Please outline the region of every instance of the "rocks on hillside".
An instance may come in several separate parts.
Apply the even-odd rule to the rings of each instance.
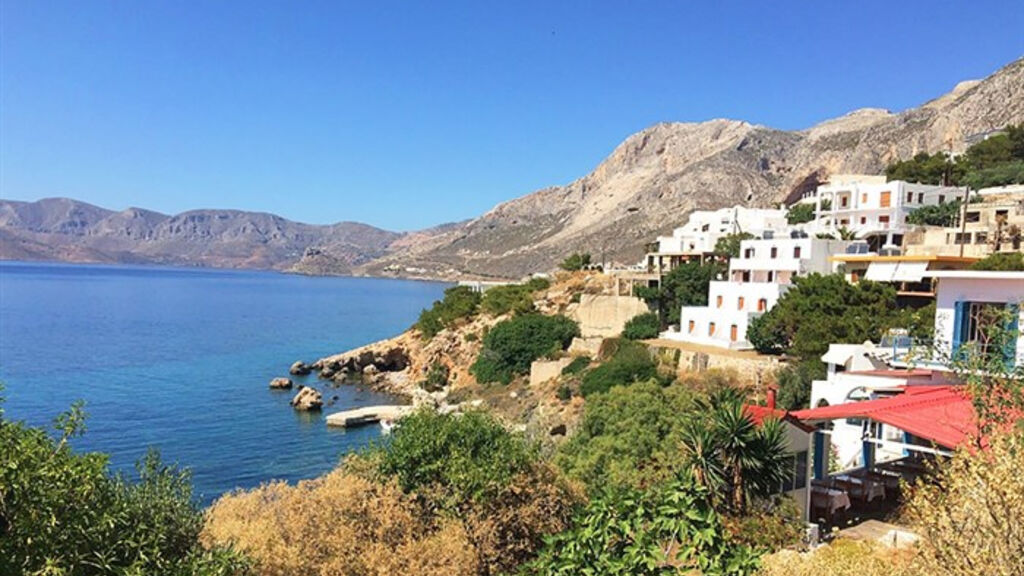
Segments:
[[[319,410],[323,407],[323,402],[321,393],[315,389],[307,386],[300,386],[298,392],[290,403],[296,410],[305,411],[314,411]]]
[[[293,383],[291,379],[282,377],[278,377],[271,380],[269,386],[271,389],[286,390],[293,388]]]
[[[290,374],[295,375],[309,375],[313,369],[302,361],[297,361],[292,364],[289,370]]]

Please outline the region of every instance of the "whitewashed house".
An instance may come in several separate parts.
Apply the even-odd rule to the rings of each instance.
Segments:
[[[728,349],[750,349],[751,345],[745,336],[751,320],[771,309],[790,286],[794,277],[814,273],[832,273],[834,265],[829,261],[829,256],[843,251],[849,242],[808,237],[799,231],[792,231],[782,238],[768,231],[765,238],[741,241],[740,257],[731,259],[727,279],[710,282],[708,306],[682,307],[680,327],[661,334],[663,338],[695,344]]]
[[[1015,366],[1024,366],[1024,337],[1020,329],[1024,324],[1021,320],[1024,313],[1024,272],[1012,272],[960,270],[931,272],[927,274],[937,280],[936,296],[935,341],[939,360],[951,357],[965,343],[978,341],[983,338],[984,322],[994,316],[985,313],[986,308],[1005,310],[1005,314],[998,315],[999,321],[1007,321],[1007,329],[1017,334],[1016,342],[1003,352]]]
[[[787,228],[786,209],[755,209],[735,206],[712,211],[696,211],[691,213],[686,224],[676,229],[668,236],[659,236],[646,256],[646,268],[651,273],[666,273],[682,263],[691,260],[702,260],[711,255],[718,241],[722,238],[733,234],[746,233],[759,236],[768,231],[781,231]]]
[[[903,235],[907,230],[907,217],[913,211],[924,206],[937,205],[962,199],[965,191],[961,188],[907,183],[903,181],[886,181],[885,176],[858,175],[833,175],[828,182],[801,198],[800,203],[815,203],[816,219],[805,228],[812,234],[822,233],[837,234],[841,228],[853,232],[856,238],[869,240],[874,251],[896,250],[900,247]]]

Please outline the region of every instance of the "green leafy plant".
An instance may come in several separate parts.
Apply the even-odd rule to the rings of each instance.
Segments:
[[[710,282],[727,269],[723,264],[716,262],[701,263],[697,262],[687,262],[677,267],[663,277],[660,286],[656,288],[640,286],[635,289],[635,295],[645,300],[658,314],[663,326],[678,324],[682,306],[705,306],[708,301],[708,290]]]
[[[972,270],[1005,271],[1024,271],[1024,254],[1017,252],[1009,252],[1005,253],[994,253],[970,265]]]
[[[476,315],[482,298],[480,294],[467,286],[455,286],[445,290],[443,299],[434,302],[431,308],[422,311],[417,322],[414,327],[419,330],[423,337],[429,340],[443,329],[453,327],[461,321],[471,318]]]
[[[585,397],[595,394],[606,392],[615,386],[626,385],[658,378],[659,376],[656,363],[647,347],[642,344],[628,340],[613,340],[606,342],[606,347],[611,347],[615,350],[607,355],[602,363],[584,374],[581,385],[581,394]]]
[[[537,314],[526,314],[497,323],[484,337],[482,350],[471,368],[472,373],[482,383],[499,382],[508,384],[514,377],[528,373],[532,362],[542,357],[554,354],[567,348],[573,338],[579,335],[579,327],[575,322],[563,316],[545,316]]]
[[[573,253],[559,264],[560,268],[567,271],[575,271],[582,270],[591,264],[591,255],[588,253]]]
[[[564,375],[572,375],[577,374],[588,368],[592,361],[590,356],[576,356],[570,363],[563,368],[561,373]]]
[[[713,250],[715,256],[725,259],[736,258],[739,256],[742,241],[755,238],[751,233],[740,232],[723,236],[717,240]]]
[[[622,332],[622,337],[632,340],[641,340],[655,338],[660,334],[660,321],[657,315],[653,313],[645,313],[636,316],[627,321]]]
[[[549,288],[550,282],[543,278],[535,278],[525,283],[496,286],[487,290],[483,295],[481,302],[481,310],[493,316],[497,316],[508,313],[524,314],[534,311],[533,296],[536,292]]]
[[[445,388],[449,382],[450,371],[447,365],[437,361],[430,365],[425,379],[420,385],[421,388],[429,392],[436,392]]]

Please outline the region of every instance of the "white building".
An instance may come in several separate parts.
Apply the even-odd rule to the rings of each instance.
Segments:
[[[689,260],[702,259],[712,253],[719,239],[733,234],[746,233],[759,236],[768,231],[781,231],[787,228],[786,209],[752,209],[739,206],[711,211],[696,211],[691,213],[686,224],[676,229],[668,236],[659,236],[655,242],[656,246],[646,257],[647,269],[651,272],[666,273],[681,263]]]
[[[752,348],[746,337],[747,329],[751,320],[771,309],[790,286],[795,276],[813,273],[830,274],[834,268],[828,257],[843,251],[850,242],[815,238],[796,232],[780,238],[769,232],[766,238],[741,241],[740,256],[731,260],[727,279],[710,282],[708,306],[682,307],[680,328],[663,333],[662,338],[729,349],[745,349]]]
[[[886,181],[885,176],[853,175],[834,175],[828,182],[802,198],[800,203],[815,203],[816,220],[806,226],[809,232],[836,234],[841,228],[853,232],[856,238],[872,241],[874,250],[898,248],[907,229],[907,217],[913,211],[924,206],[938,205],[962,199],[964,192],[962,188],[907,183],[902,181]]]
[[[1016,334],[1015,345],[1008,346],[1004,353],[1017,366],[1024,366],[1024,337],[1020,329],[1024,324],[1021,320],[1024,313],[1024,272],[1010,272],[959,270],[931,272],[927,274],[938,281],[936,292],[936,312],[934,329],[938,360],[950,358],[964,345],[972,342],[981,344],[985,335],[985,323],[993,321],[1007,322],[1006,329]]]

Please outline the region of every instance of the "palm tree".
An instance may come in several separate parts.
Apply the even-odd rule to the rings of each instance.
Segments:
[[[724,481],[718,437],[713,428],[709,427],[703,418],[689,418],[684,422],[681,432],[681,441],[685,467],[696,483],[706,489],[709,496],[714,497],[724,485]]]
[[[718,437],[722,462],[730,481],[732,507],[738,511],[742,510],[746,501],[744,486],[744,471],[757,467],[759,463],[753,458],[756,428],[753,422],[745,411],[742,403],[733,401],[716,406],[711,415],[713,428]]]

